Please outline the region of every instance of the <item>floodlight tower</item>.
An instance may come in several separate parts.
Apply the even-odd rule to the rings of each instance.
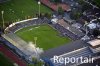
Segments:
[[[3,24],[2,22],[3,28],[3,30],[5,26],[4,23],[4,11],[1,11],[2,16],[2,20]]]
[[[39,18],[40,16],[40,7],[41,3],[40,0],[38,1],[39,9]]]
[[[88,24],[86,20],[85,22],[85,25],[84,25],[86,29],[86,37],[88,33],[87,26]]]
[[[37,37],[34,37],[34,39],[35,49],[37,57],[38,60],[39,58],[40,57],[38,52],[36,46]]]
[[[36,46],[37,37],[34,37],[35,45]]]

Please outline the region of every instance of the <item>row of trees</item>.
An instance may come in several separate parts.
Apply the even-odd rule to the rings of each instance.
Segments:
[[[94,2],[99,8],[100,6],[100,0],[93,0],[93,4]]]
[[[83,12],[92,8],[92,6],[82,0],[78,0],[78,2],[81,6],[82,12]]]
[[[77,0],[78,6],[74,9],[72,9],[71,14],[70,13],[71,18],[76,20],[80,18],[83,14],[83,12],[88,10],[92,8],[93,7],[82,0]],[[74,8],[73,6],[72,8]]]
[[[82,12],[80,11],[79,11],[75,10],[77,11],[73,10],[70,14],[71,19],[77,20],[78,19],[82,16]]]
[[[27,66],[50,66],[50,65],[46,63],[35,58],[33,58],[33,60],[34,64],[30,64]]]

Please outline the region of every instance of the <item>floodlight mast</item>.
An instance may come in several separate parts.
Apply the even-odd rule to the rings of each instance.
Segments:
[[[36,46],[37,37],[34,37],[35,45]]]
[[[39,18],[40,16],[40,7],[41,3],[40,0],[38,1],[39,9]]]
[[[37,39],[37,37],[34,37],[34,42],[35,40],[34,44],[35,42],[35,49],[38,61],[40,57],[36,47]]]
[[[90,39],[90,37],[88,37],[87,33],[88,34],[87,26],[88,24],[86,20],[84,26],[85,26],[86,32],[85,36],[81,39],[86,40]]]
[[[3,28],[4,29],[5,28],[4,21],[4,11],[1,11],[2,16],[2,20],[3,24],[2,22]]]
[[[87,26],[88,24],[86,20],[85,22],[85,26],[86,30],[86,37],[88,33]]]

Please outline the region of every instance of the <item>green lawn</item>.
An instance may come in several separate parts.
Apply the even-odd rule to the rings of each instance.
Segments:
[[[9,62],[11,61],[7,58],[0,52],[0,66],[14,66],[12,62]]]
[[[47,25],[33,26],[27,27],[20,30],[15,33],[24,40],[28,42],[30,41],[34,42],[34,37],[37,37],[38,41],[37,39],[37,46],[44,49],[45,50],[52,48],[57,47],[61,45],[65,44],[71,41],[69,38],[63,37],[59,35],[58,31],[54,30],[53,28],[46,24]]]
[[[39,7],[37,1],[35,0],[11,0],[9,1],[4,3],[0,3],[0,22],[2,25],[1,12],[2,11],[4,11],[4,15],[5,23],[11,22],[15,22],[16,20],[21,19],[21,20],[24,19],[28,16],[30,16],[30,18],[35,17],[36,17],[36,14],[38,14]],[[51,13],[52,11],[47,7],[41,4],[40,8],[42,9],[40,9],[41,13]]]

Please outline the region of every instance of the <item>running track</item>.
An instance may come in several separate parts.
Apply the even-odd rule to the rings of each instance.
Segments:
[[[3,45],[1,43],[0,45],[0,52],[4,53],[6,56],[7,57],[12,60],[12,61],[16,63],[20,66],[27,66],[27,64],[25,63],[26,62],[21,59],[11,51]]]

